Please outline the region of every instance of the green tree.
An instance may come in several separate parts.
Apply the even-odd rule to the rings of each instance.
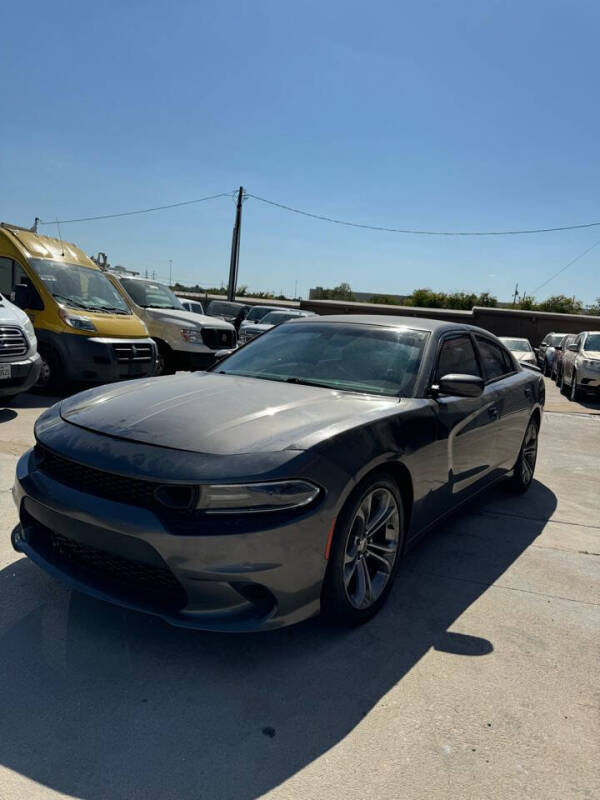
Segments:
[[[600,297],[597,297],[595,303],[594,303],[588,306],[586,310],[588,314],[595,315],[600,315]]]
[[[564,296],[566,295],[557,295],[549,297],[549,298],[536,306],[537,310],[542,311],[560,313],[564,313],[577,314],[582,312],[582,303],[575,298]]]
[[[333,288],[325,288],[318,286],[313,290],[312,295],[313,299],[320,299],[325,300],[329,299],[334,300],[343,300],[354,301],[355,299],[354,295],[350,286],[347,282],[344,282]]]
[[[389,295],[377,294],[370,297],[369,302],[371,303],[389,305],[398,305],[397,299]]]

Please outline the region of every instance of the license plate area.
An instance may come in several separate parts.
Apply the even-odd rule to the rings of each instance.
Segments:
[[[4,380],[12,378],[12,370],[10,364],[0,364],[0,380]]]

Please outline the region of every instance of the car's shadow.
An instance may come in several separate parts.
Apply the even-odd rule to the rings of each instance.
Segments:
[[[556,506],[555,494],[536,481],[525,499],[514,500],[501,488],[430,535],[407,556],[389,601],[378,617],[359,629],[335,630],[316,620],[268,634],[230,635],[206,634],[174,629],[151,617],[119,609],[62,589],[23,557],[0,572],[0,764],[56,791],[84,798],[255,798],[282,782],[339,743],[431,648],[456,654],[456,658],[493,657],[494,641],[451,631],[454,622],[505,572],[541,532]],[[518,513],[534,506],[536,519],[521,519],[485,511],[505,506]],[[503,589],[492,589],[501,604]]]

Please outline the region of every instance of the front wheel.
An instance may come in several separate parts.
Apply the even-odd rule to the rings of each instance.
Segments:
[[[533,480],[537,457],[538,448],[539,428],[537,421],[532,418],[528,424],[511,480],[511,488],[515,491],[521,493],[526,492]]]
[[[391,589],[399,564],[404,544],[405,533],[403,503],[398,487],[393,479],[386,473],[382,472],[365,479],[350,496],[337,520],[328,565],[321,596],[321,609],[326,617],[338,623],[354,625],[366,622],[378,612]]]
[[[573,370],[571,382],[571,386],[569,398],[571,402],[577,402],[581,400],[582,393],[580,389],[577,384],[577,374]]]
[[[34,389],[41,393],[56,393],[64,388],[65,380],[65,370],[61,358],[54,350],[43,348],[40,353],[42,363],[39,377]]]

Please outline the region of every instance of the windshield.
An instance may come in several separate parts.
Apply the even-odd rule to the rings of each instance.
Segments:
[[[402,328],[394,329],[372,326],[331,323],[304,323],[283,325],[256,339],[217,365],[215,372],[279,381],[308,384],[343,390],[387,396],[410,396],[413,391],[428,333]]]
[[[176,296],[166,285],[153,282],[129,278],[121,278],[121,283],[137,306],[146,307],[170,309],[185,310],[180,301]]]
[[[291,319],[297,318],[302,315],[280,311],[275,312],[270,312],[266,314],[261,321],[261,324],[265,324],[276,325],[283,322],[287,321]]]
[[[548,346],[552,347],[556,347],[561,344],[562,341],[565,336],[564,332],[559,334],[553,334],[548,344]]]
[[[527,339],[517,339],[503,338],[502,340],[505,345],[513,352],[528,352],[532,351],[532,347]]]
[[[208,307],[209,313],[213,315],[223,315],[236,316],[244,306],[234,303],[216,301],[212,301]]]
[[[600,351],[600,332],[598,333],[592,333],[587,335],[583,348],[584,351]]]
[[[266,315],[270,313],[271,309],[267,307],[253,307],[249,312],[246,318],[247,321],[257,322],[263,319]]]
[[[60,304],[80,309],[95,311],[125,314],[131,313],[125,301],[111,283],[104,273],[96,269],[73,264],[42,259],[31,259],[30,264],[46,288]]]

